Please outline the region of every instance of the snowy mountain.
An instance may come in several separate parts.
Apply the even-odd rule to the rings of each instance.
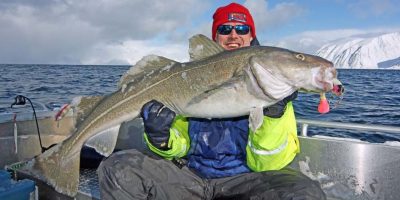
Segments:
[[[316,54],[331,61],[339,68],[351,68],[358,69],[356,68],[371,69],[400,69],[400,32],[395,32],[393,33],[389,33],[376,36],[362,37],[354,37],[338,40],[325,45],[318,50]]]

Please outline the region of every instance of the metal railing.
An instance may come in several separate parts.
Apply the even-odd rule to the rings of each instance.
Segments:
[[[326,128],[333,128],[346,129],[364,131],[373,131],[388,132],[393,133],[400,134],[400,127],[395,126],[379,125],[372,125],[362,124],[352,123],[336,122],[332,122],[315,120],[301,119],[297,119],[297,124],[301,124],[302,128],[301,135],[303,136],[307,136],[309,126],[323,127]]]

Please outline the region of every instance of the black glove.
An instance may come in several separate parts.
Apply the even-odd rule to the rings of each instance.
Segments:
[[[144,104],[141,110],[141,116],[143,119],[144,125],[144,129],[148,137],[148,138],[152,145],[162,150],[168,150],[169,132],[171,125],[174,120],[176,113],[166,107],[161,103],[155,100],[150,101]]]
[[[264,108],[263,113],[264,111],[264,116],[267,116],[273,118],[280,118],[284,113],[286,108],[286,104],[290,101],[291,101],[297,98],[298,92],[296,91],[290,95],[277,103],[268,107]]]

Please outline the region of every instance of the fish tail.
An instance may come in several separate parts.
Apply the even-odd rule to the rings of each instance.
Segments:
[[[22,172],[26,172],[31,175],[38,179],[43,181],[54,188],[58,192],[72,197],[76,195],[78,191],[79,181],[80,157],[80,151],[75,152],[66,154],[69,149],[61,149],[62,143],[60,143],[35,158],[26,165],[22,170]]]

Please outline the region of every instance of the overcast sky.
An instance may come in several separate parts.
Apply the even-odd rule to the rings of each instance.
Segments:
[[[188,61],[188,38],[192,35],[200,33],[210,36],[211,32],[212,15],[215,9],[233,1],[198,0],[43,0],[0,0],[0,63],[9,64],[133,64],[142,57],[149,54],[161,55],[179,61]],[[371,35],[389,32],[400,31],[400,9],[398,9],[398,0],[246,0],[237,2],[246,5],[252,13],[257,27],[257,35],[262,45],[273,45],[308,53],[313,53],[325,43],[341,38],[356,35]]]

